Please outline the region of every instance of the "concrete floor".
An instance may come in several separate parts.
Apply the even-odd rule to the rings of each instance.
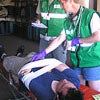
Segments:
[[[25,47],[25,54],[31,52],[32,51],[37,52],[38,50],[39,42],[30,40],[23,38],[18,37],[11,35],[7,35],[9,36],[5,35],[7,36],[1,35],[0,38],[0,44],[3,44],[6,52],[7,52],[8,55],[14,55],[15,54],[17,49],[20,45],[24,45]]]

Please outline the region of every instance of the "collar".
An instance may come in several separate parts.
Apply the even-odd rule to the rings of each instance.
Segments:
[[[49,6],[53,1],[55,0],[49,0]]]
[[[81,10],[81,5],[77,13],[76,14],[70,13],[69,12],[69,17],[67,17],[71,20],[76,20],[78,15],[79,15]]]

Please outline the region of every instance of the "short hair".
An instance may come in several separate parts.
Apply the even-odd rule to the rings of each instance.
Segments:
[[[65,96],[61,93],[58,93],[58,96],[59,100],[84,100],[84,96],[82,92],[81,91],[74,88],[70,88]],[[57,99],[58,98],[54,99],[57,100]]]
[[[80,0],[72,0],[76,3],[80,3],[82,1]],[[67,1],[69,0],[65,0],[63,1]],[[59,1],[60,0],[58,0],[58,1]]]

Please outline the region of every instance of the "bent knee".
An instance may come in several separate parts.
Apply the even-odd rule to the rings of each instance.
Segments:
[[[99,92],[100,92],[100,80],[96,81],[89,81],[88,83],[89,87],[90,87],[95,90]]]

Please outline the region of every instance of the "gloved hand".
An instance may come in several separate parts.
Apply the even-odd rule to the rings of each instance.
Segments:
[[[80,38],[74,38],[73,40],[72,38],[71,46],[74,46],[78,44],[81,44],[79,41]]]
[[[45,57],[46,55],[46,51],[44,50],[43,49],[40,53],[36,54],[32,57],[31,62],[36,61]]]

